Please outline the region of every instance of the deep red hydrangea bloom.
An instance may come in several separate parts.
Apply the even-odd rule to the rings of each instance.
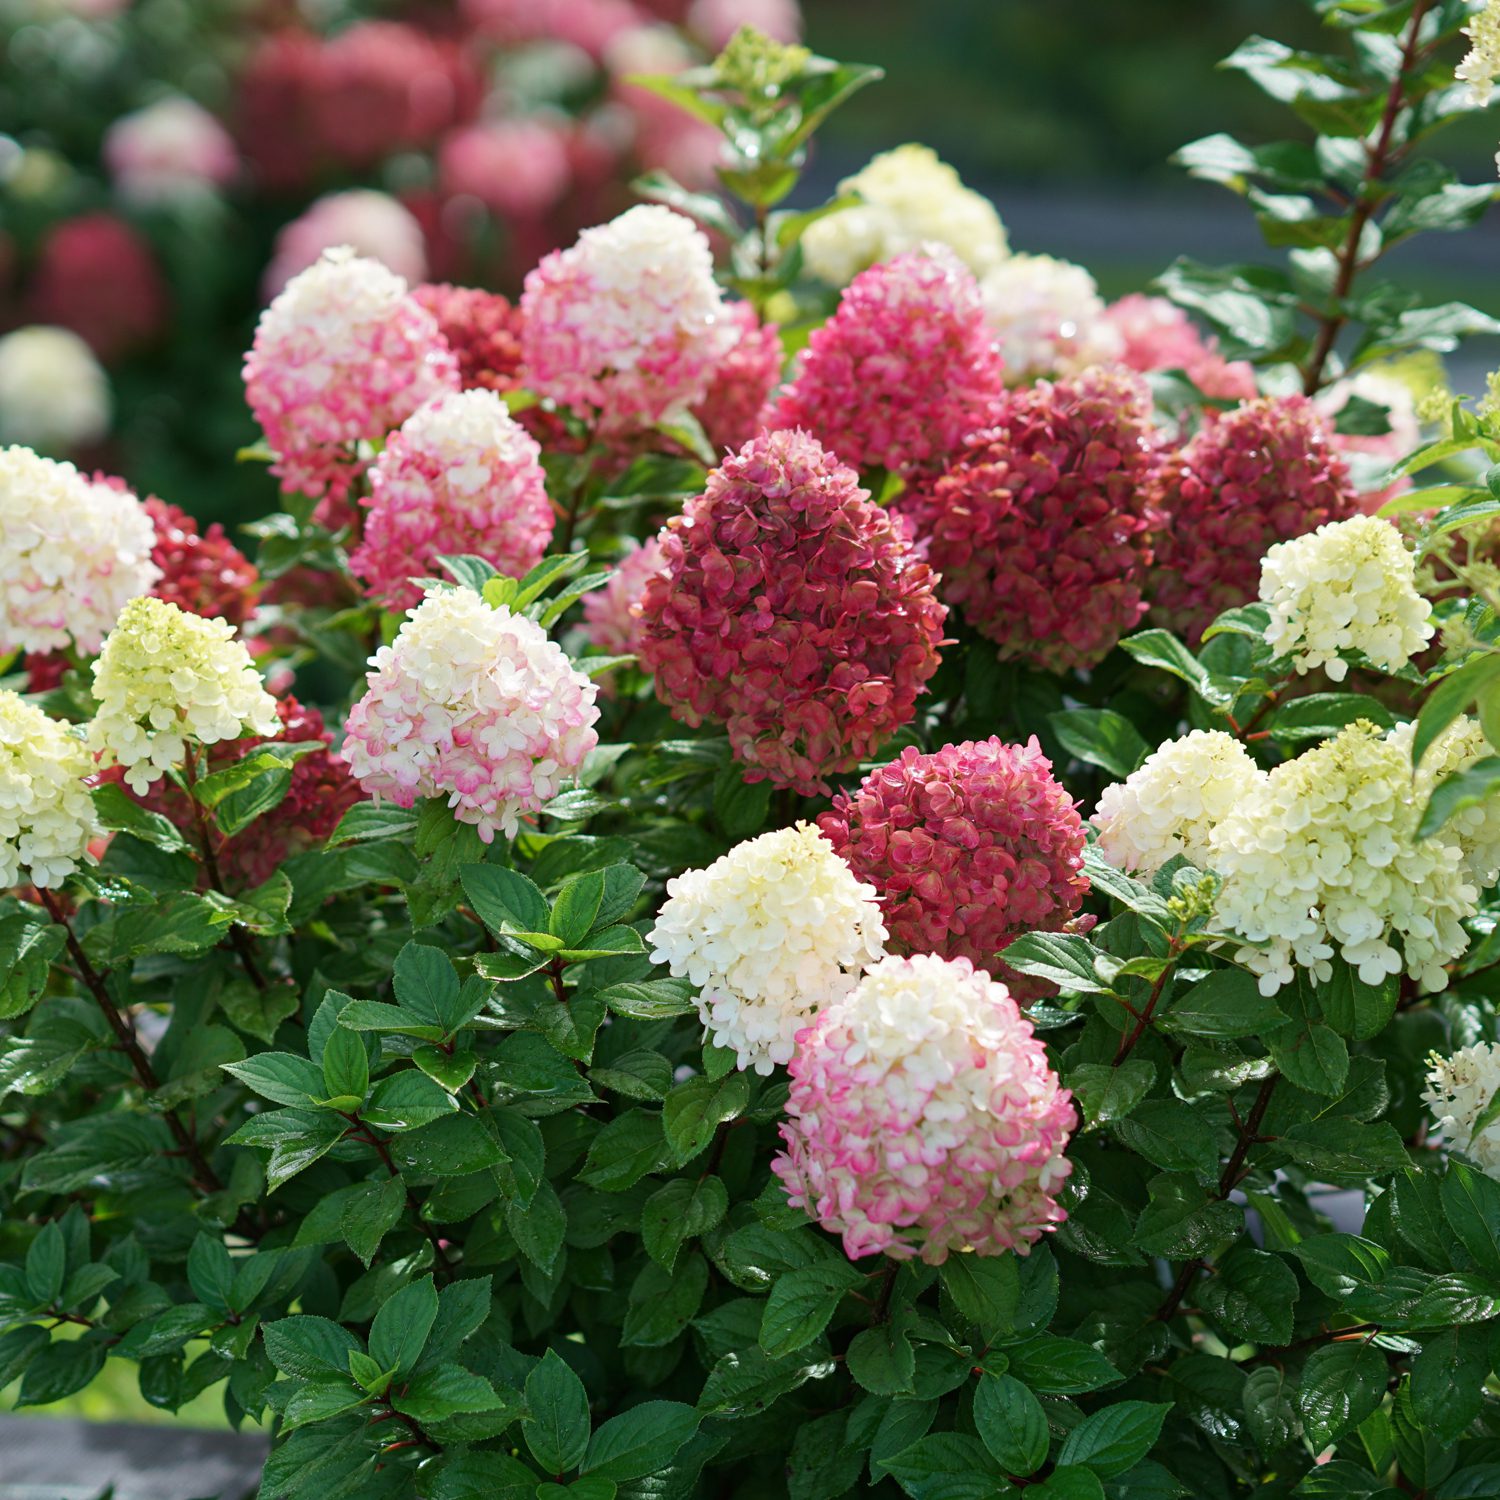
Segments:
[[[894,257],[861,273],[846,287],[833,318],[812,333],[794,378],[770,410],[767,426],[806,429],[845,462],[860,468],[880,466],[903,473],[941,466],[971,433],[984,425],[1003,386],[1003,363],[985,318],[980,290],[969,270],[946,248],[932,247]]]
[[[315,847],[330,835],[345,812],[363,795],[344,761],[331,750],[332,739],[318,710],[287,696],[276,702],[282,728],[275,742],[302,743],[317,741],[321,747],[293,762],[291,785],[283,802],[230,839],[210,827],[215,861],[226,888],[232,892],[252,889],[270,878],[289,856]],[[197,848],[198,829],[190,797],[163,777],[144,796],[124,786],[122,767],[113,767],[101,773],[100,780],[116,782],[135,802],[170,819]],[[268,741],[255,735],[216,744],[208,749],[208,772],[224,770]]]
[[[752,438],[760,428],[760,414],[781,376],[784,356],[777,326],[760,324],[750,303],[738,302],[729,306],[730,321],[740,329],[737,341],[717,366],[706,395],[692,408],[714,449],[734,451]]]
[[[915,488],[903,507],[916,521],[945,600],[1001,649],[999,654],[1054,671],[1093,666],[1137,623],[1147,608],[1143,591],[1152,554],[1146,499],[1159,455],[1149,392],[1139,375],[1096,368],[1070,380],[1015,389],[1001,398],[992,425],[976,435],[933,486]]]
[[[218,522],[201,532],[196,521],[180,508],[149,495],[142,501],[157,533],[151,557],[163,573],[152,594],[194,614],[209,618],[221,617],[237,627],[243,625],[253,611],[260,578],[255,567],[227,537]],[[97,479],[125,488],[123,482],[100,475]]]
[[[859,879],[878,890],[891,951],[965,958],[1005,981],[1019,999],[1051,992],[1046,983],[1011,973],[995,956],[1022,931],[1058,931],[1076,913],[1089,887],[1082,870],[1086,835],[1075,804],[1053,774],[1035,736],[1024,746],[1006,745],[997,738],[946,746],[932,755],[907,746],[898,759],[871,772],[855,792],[840,794],[818,824]]]
[[[485,290],[432,282],[413,288],[412,297],[435,317],[440,329],[458,361],[463,389],[481,388],[502,392],[518,385],[522,358],[520,337],[522,321],[520,311],[505,296]]]
[[[661,534],[662,568],[645,582],[638,651],[659,696],[677,718],[695,728],[707,718],[724,724],[749,780],[767,779],[807,795],[828,792],[827,777],[849,771],[913,717],[917,697],[937,668],[946,610],[933,593],[933,577],[891,517],[870,501],[854,473],[805,432],[778,432],[759,435],[710,474],[707,486]]]
[[[1205,413],[1205,426],[1160,468],[1153,502],[1159,521],[1152,585],[1151,620],[1196,644],[1205,628],[1224,610],[1246,604],[1257,596],[1262,557],[1273,544],[1305,534],[1325,523],[1349,518],[1359,510],[1359,498],[1329,425],[1310,401],[1301,396],[1261,397],[1224,413]]]
[[[157,337],[169,316],[167,287],[148,243],[131,225],[109,213],[101,211],[66,220],[51,230],[41,246],[31,288],[30,314],[34,321],[69,328],[83,338],[103,361],[109,361]]]

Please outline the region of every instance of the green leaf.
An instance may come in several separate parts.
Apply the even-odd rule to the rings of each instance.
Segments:
[[[315,1099],[323,1097],[325,1091],[322,1071],[307,1058],[284,1052],[268,1052],[258,1054],[241,1062],[226,1065],[224,1070],[263,1097],[280,1104],[297,1108],[311,1107]]]
[[[630,1019],[649,1021],[669,1019],[695,1012],[694,988],[686,979],[659,979],[610,985],[599,994],[612,1012]]]
[[[883,1461],[886,1470],[914,1500],[992,1500],[1006,1492],[1000,1488],[1004,1477],[978,1439],[959,1433],[947,1432],[928,1435],[898,1454]]]
[[[580,1470],[583,1474],[619,1482],[644,1478],[668,1469],[675,1457],[698,1429],[699,1415],[692,1407],[673,1401],[655,1400],[642,1403],[603,1423],[591,1436]]]
[[[1257,1036],[1286,1023],[1288,1018],[1272,999],[1261,994],[1255,976],[1240,969],[1217,969],[1179,995],[1156,1023],[1169,1034],[1219,1038]]]
[[[352,1109],[357,1110],[363,1103],[369,1087],[369,1061],[363,1037],[342,1027],[335,1027],[325,1042],[322,1061],[322,1075],[323,1093],[330,1098],[348,1097],[355,1101]],[[295,1104],[302,1102],[294,1098],[277,1100],[282,1103]]]
[[[489,864],[465,866],[460,873],[463,888],[474,910],[489,931],[497,935],[518,932],[547,933],[551,909],[541,891],[527,877],[516,871]]]
[[[163,850],[175,853],[189,850],[191,846],[169,819],[140,805],[118,783],[106,782],[93,788],[91,792],[96,814],[105,829],[125,833]]]
[[[425,1072],[406,1069],[378,1080],[370,1091],[367,1102],[360,1109],[361,1120],[384,1130],[399,1132],[419,1128],[456,1112],[459,1106],[448,1089],[427,1076]]]
[[[1131,1057],[1117,1067],[1104,1063],[1079,1064],[1067,1073],[1066,1081],[1089,1124],[1097,1126],[1126,1117],[1145,1097],[1155,1082],[1157,1067],[1146,1059]]]
[[[32,918],[24,913],[0,918],[0,1019],[10,1019],[26,1013],[44,992],[49,978],[52,962],[63,949],[65,938],[63,929]]]
[[[1371,985],[1360,979],[1357,970],[1340,957],[1333,961],[1332,980],[1318,986],[1317,994],[1325,1019],[1340,1033],[1358,1040],[1366,1040],[1379,1034],[1394,1016],[1399,992],[1399,984],[1393,975],[1379,985]]]
[[[1384,1354],[1365,1341],[1329,1343],[1315,1350],[1305,1364],[1296,1400],[1310,1440],[1319,1447],[1328,1445],[1356,1427],[1380,1405],[1386,1389],[1387,1366]]]
[[[1280,706],[1265,725],[1278,743],[1294,745],[1331,738],[1350,724],[1366,719],[1389,729],[1395,720],[1385,707],[1370,697],[1356,694],[1317,693],[1290,700]]]
[[[663,1105],[662,1122],[667,1140],[679,1164],[684,1164],[708,1147],[720,1125],[740,1115],[749,1103],[750,1085],[748,1077],[740,1072],[716,1081],[701,1077],[688,1079],[670,1092]]]
[[[272,1191],[317,1161],[342,1139],[347,1129],[347,1121],[332,1112],[284,1109],[253,1116],[229,1138],[229,1143],[270,1149],[270,1156],[266,1168],[267,1189]]]
[[[591,871],[571,877],[561,887],[553,904],[548,931],[562,940],[567,948],[577,948],[593,928],[604,896],[605,878],[602,871]]]
[[[406,1190],[398,1177],[387,1177],[384,1181],[362,1185],[344,1201],[340,1219],[341,1232],[350,1249],[368,1268],[385,1235],[400,1219],[407,1202]]]
[[[551,1474],[561,1474],[578,1467],[583,1460],[588,1446],[591,1428],[588,1398],[582,1381],[554,1350],[549,1349],[527,1377],[524,1388],[527,1414],[522,1420],[522,1433],[530,1453],[544,1471]]]
[[[1155,1165],[1169,1171],[1190,1171],[1205,1179],[1216,1177],[1219,1165],[1218,1147],[1212,1129],[1193,1107],[1178,1099],[1158,1099],[1145,1102],[1127,1118],[1116,1121],[1111,1129],[1122,1143]]]
[[[1104,1479],[1120,1475],[1144,1458],[1156,1443],[1170,1405],[1125,1400],[1095,1412],[1070,1431],[1058,1456],[1058,1466],[1082,1465]]]
[[[685,1178],[675,1179],[651,1195],[641,1209],[641,1232],[643,1247],[651,1258],[668,1271],[672,1269],[682,1244],[689,1238],[709,1232],[721,1222],[728,1210],[728,1195],[720,1178],[709,1176],[695,1182]]]
[[[1427,751],[1442,733],[1472,704],[1479,693],[1500,677],[1500,655],[1490,654],[1477,657],[1442,678],[1431,691],[1418,714],[1412,747],[1413,766],[1420,766]]]
[[[1485,1385],[1492,1368],[1492,1332],[1481,1324],[1439,1329],[1423,1335],[1421,1351],[1412,1362],[1409,1392],[1413,1412],[1436,1441],[1443,1444],[1455,1444],[1480,1413],[1485,1400]]]
[[[25,1258],[25,1280],[33,1305],[45,1307],[55,1304],[61,1292],[66,1272],[66,1251],[64,1237],[60,1222],[54,1221],[44,1226],[32,1241]]]
[[[1293,1125],[1280,1136],[1278,1144],[1293,1160],[1323,1181],[1340,1186],[1362,1186],[1365,1182],[1391,1173],[1404,1171],[1411,1163],[1398,1131],[1386,1121],[1363,1122],[1350,1119],[1324,1119]]]
[[[1047,717],[1056,737],[1066,750],[1077,759],[1101,767],[1118,779],[1127,778],[1150,753],[1150,748],[1132,723],[1121,714],[1107,709],[1076,709],[1053,712]]]
[[[225,1313],[231,1308],[230,1297],[234,1282],[235,1266],[227,1248],[217,1235],[199,1232],[188,1254],[187,1273],[190,1287],[198,1301],[218,1312]]]
[[[1005,1473],[1016,1476],[1030,1476],[1046,1462],[1049,1445],[1047,1420],[1040,1403],[1027,1387],[1009,1375],[986,1374],[981,1377],[974,1394],[974,1423],[982,1442]]]
[[[1221,1260],[1196,1293],[1203,1308],[1231,1338],[1225,1342],[1247,1341],[1268,1345],[1282,1345],[1290,1342],[1299,1287],[1294,1271],[1278,1256],[1248,1247],[1239,1247]]]
[[[75,1394],[90,1384],[103,1368],[107,1352],[106,1345],[96,1338],[86,1338],[71,1342],[55,1341],[40,1349],[27,1360],[15,1407],[47,1405]]]
[[[534,1500],[539,1483],[537,1474],[518,1459],[502,1452],[488,1451],[468,1451],[447,1458],[432,1483],[431,1500]]]
[[[1078,1340],[1047,1334],[1041,1334],[1023,1343],[1010,1346],[1005,1350],[1011,1372],[1032,1391],[1044,1394],[1072,1395],[1096,1390],[1124,1379],[1122,1372],[1094,1347]]]
[[[1039,1500],[1103,1500],[1106,1493],[1098,1476],[1092,1470],[1080,1466],[1070,1465],[1057,1468],[1041,1483],[1031,1487],[1033,1495]]]
[[[1466,769],[1448,776],[1434,788],[1416,832],[1419,839],[1431,837],[1439,832],[1456,813],[1486,804],[1500,792],[1500,756],[1491,755],[1482,758]]]
[[[760,1345],[772,1358],[792,1353],[808,1345],[823,1332],[845,1294],[866,1279],[846,1262],[824,1262],[785,1274],[774,1283],[766,1303],[759,1334]]]
[[[1015,1331],[1021,1295],[1020,1279],[1014,1258],[956,1255],[948,1258],[939,1269],[943,1285],[963,1316],[975,1325],[986,1342],[992,1343]]]
[[[1243,1213],[1236,1205],[1210,1198],[1206,1190],[1195,1180],[1181,1173],[1162,1174],[1148,1183],[1149,1203],[1136,1222],[1136,1246],[1147,1254],[1181,1261],[1201,1256],[1219,1243],[1234,1238],[1243,1228]]]
[[[1447,1173],[1441,1183],[1441,1205],[1449,1228],[1480,1270],[1500,1277],[1500,1183],[1460,1162],[1450,1160]]]
[[[1021,934],[1005,947],[1005,963],[1021,973],[1048,980],[1068,992],[1109,994],[1111,989],[1097,978],[1094,963],[1094,949],[1086,938],[1072,934],[1030,932]]]
[[[271,812],[283,802],[291,788],[293,776],[291,768],[284,765],[277,765],[261,771],[245,784],[230,791],[214,806],[213,817],[219,831],[227,838],[234,838],[259,818]]]
[[[66,1195],[94,1183],[109,1188],[139,1174],[160,1174],[163,1164],[176,1145],[163,1123],[157,1118],[121,1113],[80,1118],[50,1132],[51,1145],[28,1156],[20,1179],[25,1189]]]
[[[353,1335],[340,1325],[325,1317],[304,1314],[291,1316],[263,1325],[261,1331],[266,1352],[274,1366],[284,1374],[306,1379],[328,1374],[347,1375],[349,1368],[348,1355],[361,1347]]]
[[[669,1154],[660,1112],[634,1109],[609,1121],[593,1139],[579,1180],[604,1191],[624,1192],[646,1175],[664,1165]]]
[[[1169,632],[1161,629],[1148,629],[1122,640],[1119,644],[1130,656],[1142,664],[1164,670],[1186,682],[1210,705],[1227,706],[1230,697],[1212,684],[1208,671],[1184,644]]]
[[[721,768],[715,778],[713,792],[714,815],[726,837],[733,840],[748,838],[764,827],[769,810],[772,787],[769,781],[746,782],[742,767],[736,762],[730,762]]]
[[[680,1335],[697,1314],[708,1284],[708,1265],[702,1256],[694,1251],[679,1260],[671,1273],[654,1262],[648,1262],[636,1278],[629,1296],[620,1341],[624,1347],[660,1348]]]
[[[903,1323],[895,1318],[855,1334],[846,1351],[846,1367],[850,1376],[864,1389],[876,1395],[898,1395],[912,1393],[915,1370],[915,1354]]]
[[[473,1114],[450,1113],[431,1123],[395,1136],[387,1147],[401,1169],[443,1177],[458,1177],[503,1164],[505,1155],[495,1138]]]
[[[1303,981],[1283,992],[1288,1021],[1265,1032],[1263,1038],[1278,1068],[1290,1082],[1313,1093],[1334,1097],[1342,1093],[1349,1069],[1348,1049],[1342,1038],[1326,1024],[1311,1018]]]
[[[358,1407],[368,1399],[366,1393],[347,1378],[328,1376],[312,1379],[292,1394],[282,1415],[281,1432],[290,1433],[309,1423],[326,1421]]]
[[[369,1354],[383,1370],[394,1370],[398,1377],[413,1368],[421,1354],[437,1314],[438,1296],[431,1276],[427,1276],[402,1288],[381,1305],[372,1322],[369,1341]]]
[[[424,1425],[438,1423],[456,1415],[498,1411],[506,1409],[506,1402],[499,1397],[490,1382],[452,1362],[444,1362],[418,1370],[406,1387],[392,1400],[392,1405]]]

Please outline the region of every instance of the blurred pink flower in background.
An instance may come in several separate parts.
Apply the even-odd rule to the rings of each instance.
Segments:
[[[439,182],[445,195],[469,195],[500,215],[527,219],[547,212],[567,192],[571,174],[568,150],[562,130],[550,121],[533,118],[511,118],[478,123],[458,129],[443,140],[438,155]]]
[[[741,26],[751,26],[778,41],[790,43],[798,41],[802,33],[802,16],[797,0],[693,0],[687,11],[685,22],[687,28],[713,53],[720,51]]]
[[[31,309],[34,320],[69,328],[81,336],[102,360],[108,361],[154,339],[163,329],[169,308],[167,286],[147,242],[129,223],[105,211],[78,216],[55,225],[42,242],[31,285]]]
[[[233,140],[220,122],[203,107],[185,96],[169,96],[112,122],[103,145],[104,159],[118,191],[125,200],[142,205],[164,203],[195,196],[229,185],[239,173],[239,158]]]
[[[720,150],[720,135],[715,128],[646,88],[627,80],[641,74],[673,75],[700,61],[679,33],[664,25],[643,25],[621,33],[611,41],[603,60],[611,78],[611,96],[630,111],[635,123],[635,152],[645,169],[663,169],[689,186],[710,183]]]
[[[274,256],[266,271],[262,291],[268,302],[296,275],[315,263],[326,249],[349,244],[359,255],[377,260],[408,281],[419,282],[428,274],[424,233],[417,219],[393,197],[375,190],[354,190],[326,195],[314,202],[302,215],[284,226],[277,237]]]
[[[510,46],[544,40],[568,42],[598,59],[615,35],[642,22],[642,13],[628,0],[460,0],[460,9],[465,19],[501,45]]]

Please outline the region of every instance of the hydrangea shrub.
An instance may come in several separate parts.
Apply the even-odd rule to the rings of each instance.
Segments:
[[[1476,1497],[1500,1493],[1500,574],[1500,397],[1376,399],[1490,317],[1367,282],[1368,262],[1418,228],[1462,228],[1492,195],[1414,153],[1500,74],[1497,9],[1447,0],[1320,0],[1332,54],[1247,43],[1230,65],[1296,110],[1307,140],[1185,147],[1183,162],[1251,197],[1286,265],[1170,268],[1154,292],[1105,306],[1084,270],[1009,244],[998,214],[925,147],[888,151],[813,211],[785,207],[818,123],[875,74],[742,30],[707,67],[645,79],[611,38],[633,6],[555,6],[651,119],[676,108],[715,153],[718,194],[652,173],[640,205],[541,260],[517,304],[475,288],[408,285],[372,260],[337,250],[294,274],[262,319],[244,374],[280,507],[252,528],[254,559],[171,504],[12,447],[0,462],[0,1392],[17,1407],[46,1406],[129,1364],[144,1400],[169,1413],[212,1391],[232,1424],[270,1437],[260,1500],[1005,1500]],[[373,63],[392,101],[404,76],[386,33],[351,30],[326,67]],[[174,174],[145,118],[117,143],[143,193]],[[553,7],[465,6],[506,37]],[[395,112],[338,126],[418,130]]]

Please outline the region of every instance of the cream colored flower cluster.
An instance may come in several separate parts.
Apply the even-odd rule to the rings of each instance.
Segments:
[[[700,987],[699,1012],[716,1045],[736,1051],[739,1066],[765,1074],[791,1059],[797,1034],[823,1006],[850,993],[864,968],[881,956],[886,935],[874,888],[860,882],[815,827],[801,823],[739,844],[707,868],[688,871],[668,882],[668,895],[650,935],[653,959]]]
[[[12,887],[24,876],[41,889],[59,886],[86,856],[89,841],[101,832],[85,780],[95,768],[84,746],[66,727],[10,691],[0,690],[0,891]]]
[[[840,183],[840,193],[857,193],[863,201],[813,222],[801,242],[807,265],[814,274],[834,286],[844,286],[862,270],[933,241],[946,245],[978,276],[983,276],[1007,257],[1006,232],[991,202],[964,186],[957,172],[925,145],[908,144],[875,156],[862,170]]]
[[[1338,952],[1371,985],[1403,971],[1430,991],[1446,986],[1445,963],[1464,951],[1468,940],[1460,922],[1475,911],[1478,893],[1461,847],[1445,835],[1419,839],[1415,835],[1424,804],[1416,792],[1408,743],[1399,735],[1383,736],[1375,726],[1361,721],[1298,758],[1276,767],[1211,833],[1211,867],[1225,879],[1217,910],[1219,925],[1249,940],[1236,959],[1261,976],[1261,992],[1271,994],[1292,979],[1294,964],[1325,980],[1331,975],[1330,959]]]
[[[87,343],[70,329],[32,324],[0,337],[0,442],[29,444],[52,451],[71,451],[104,438],[109,429],[113,405],[108,377]]]
[[[0,656],[17,650],[44,652],[71,646],[83,653],[95,652],[129,599],[152,588],[162,574],[150,556],[156,539],[151,518],[135,494],[84,478],[71,464],[44,459],[25,447],[0,449]]]
[[[1212,866],[1211,837],[1214,828],[1264,780],[1264,774],[1238,740],[1221,731],[1196,730],[1161,747],[1126,780],[1105,788],[1092,821],[1098,831],[1099,848],[1111,863],[1126,870],[1152,873],[1179,855],[1201,869]]]
[[[418,797],[446,796],[458,819],[474,825],[485,843],[498,831],[514,838],[521,813],[534,812],[551,800],[597,745],[597,687],[574,668],[562,649],[532,620],[489,605],[472,588],[434,588],[408,616],[394,641],[371,657],[366,692],[348,715],[343,755],[366,792],[410,808]]]
[[[1038,378],[1075,374],[1087,368],[1117,360],[1123,351],[1123,339],[1108,317],[1093,277],[1082,266],[1046,255],[1016,254],[1004,260],[980,280],[986,318],[996,336],[1004,359],[1007,383],[1027,384]]]
[[[1460,1049],[1446,1059],[1433,1054],[1423,1097],[1434,1115],[1445,1144],[1471,1158],[1490,1176],[1500,1177],[1500,1121],[1494,1121],[1475,1132],[1481,1117],[1500,1087],[1500,1046],[1482,1042]]]
[[[123,766],[127,785],[142,794],[168,770],[182,765],[191,745],[209,745],[251,734],[274,738],[281,731],[276,706],[232,626],[221,619],[203,619],[159,598],[141,597],[127,603],[94,666],[93,694],[100,705],[89,729],[89,745],[105,763]]]
[[[1470,40],[1470,49],[1456,69],[1455,75],[1459,82],[1467,83],[1474,102],[1482,106],[1488,104],[1493,94],[1495,78],[1500,77],[1500,0],[1490,0],[1461,32]]]
[[[1235,959],[1260,977],[1261,992],[1272,995],[1301,968],[1327,980],[1336,953],[1372,985],[1402,971],[1431,991],[1447,985],[1445,965],[1468,947],[1462,922],[1476,911],[1479,894],[1500,872],[1500,797],[1459,813],[1435,836],[1418,839],[1417,829],[1432,788],[1489,751],[1476,724],[1464,719],[1446,731],[1414,774],[1411,755],[1414,726],[1403,725],[1384,735],[1368,721],[1355,724],[1303,755],[1264,773],[1227,734],[1198,731],[1163,747],[1124,782],[1106,790],[1094,819],[1104,857],[1122,868],[1152,872],[1177,853],[1223,878],[1214,925],[1245,940]]]
[[[1262,561],[1259,597],[1271,610],[1265,640],[1277,656],[1290,656],[1299,674],[1322,667],[1333,682],[1341,682],[1349,672],[1345,652],[1358,651],[1387,673],[1398,671],[1428,644],[1434,634],[1429,603],[1416,590],[1414,559],[1394,526],[1376,516],[1358,515],[1273,546]]]

